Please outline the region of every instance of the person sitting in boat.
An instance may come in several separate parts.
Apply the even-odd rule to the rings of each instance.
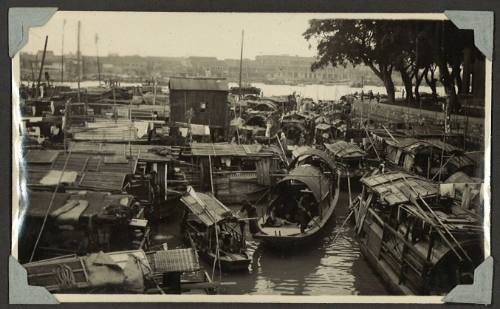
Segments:
[[[304,233],[311,219],[311,217],[310,213],[307,208],[307,201],[304,200],[304,197],[301,197],[297,204],[296,215],[296,220],[295,220],[300,226],[301,233]]]

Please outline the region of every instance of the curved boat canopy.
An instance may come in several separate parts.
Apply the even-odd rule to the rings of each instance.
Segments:
[[[300,182],[307,186],[314,196],[317,202],[319,203],[330,189],[330,182],[328,178],[316,167],[309,165],[302,165],[292,170],[286,177],[285,177],[279,181],[277,187],[281,187],[285,183],[291,180]]]
[[[296,167],[299,161],[306,158],[307,157],[311,156],[315,156],[321,159],[324,163],[328,165],[332,172],[334,172],[337,168],[336,164],[333,158],[329,156],[326,152],[310,147],[306,146],[305,146],[297,148],[294,152],[295,157],[290,164],[290,168],[292,168]]]

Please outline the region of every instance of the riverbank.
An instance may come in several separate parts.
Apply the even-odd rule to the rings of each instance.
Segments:
[[[429,128],[436,128],[440,129],[444,127],[445,114],[442,112],[402,106],[382,103],[355,100],[353,106],[353,113],[358,117],[369,118],[375,121],[385,123],[390,123],[397,119],[401,122],[416,125],[420,125]],[[484,149],[484,118],[452,114],[451,117],[451,134],[462,134],[466,142],[482,150]]]

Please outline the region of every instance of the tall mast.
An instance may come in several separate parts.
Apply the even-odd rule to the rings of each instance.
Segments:
[[[63,84],[64,80],[64,30],[66,22],[65,18],[63,21],[62,33],[62,37],[61,54],[61,84]]]
[[[48,36],[47,35],[45,39],[44,50],[42,56],[41,67],[40,65],[39,75],[37,81],[37,91],[39,91],[40,84],[43,70],[46,53],[48,38]]]
[[[239,95],[241,98],[242,84],[242,61],[243,53],[244,35],[244,30],[242,30],[241,48],[240,57],[240,63],[239,80]]]
[[[80,37],[81,21],[78,21],[77,32],[77,79],[78,95],[77,93],[78,102],[81,102],[80,84],[81,78],[81,66],[80,43]]]
[[[99,87],[101,83],[101,78],[100,63],[99,58],[98,41],[98,35],[96,32],[95,37],[96,51],[97,63],[97,67],[98,75]]]

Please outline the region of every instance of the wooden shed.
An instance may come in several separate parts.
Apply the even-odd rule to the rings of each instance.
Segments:
[[[187,115],[191,109],[191,124],[197,124],[206,125],[210,127],[212,138],[219,136],[225,136],[229,123],[228,85],[225,80],[209,78],[174,78],[170,78],[169,85],[170,95],[171,121],[176,122],[187,122]]]

